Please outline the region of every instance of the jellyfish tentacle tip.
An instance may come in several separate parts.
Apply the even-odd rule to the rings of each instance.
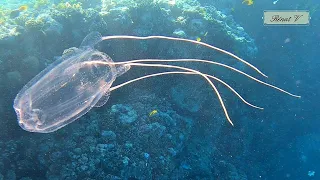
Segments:
[[[229,119],[228,118],[229,123],[234,127],[234,126],[233,122]]]

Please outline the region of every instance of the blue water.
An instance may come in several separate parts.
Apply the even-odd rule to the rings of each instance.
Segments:
[[[103,1],[98,0],[90,1],[49,1],[43,0],[27,1],[8,0],[0,2],[0,112],[0,179],[152,179],[276,179],[320,179],[320,159],[319,108],[320,64],[316,55],[320,46],[319,22],[320,17],[319,4],[316,0],[280,0],[275,4],[271,1],[256,1],[251,5],[247,5],[241,1],[200,0],[196,1],[190,0],[163,1],[153,4],[149,1]],[[109,100],[104,106],[93,109],[74,122],[54,132],[46,134],[26,132],[19,127],[13,105],[13,100],[20,90],[35,76],[53,62],[61,57],[63,53],[72,52],[71,47],[79,47],[84,37],[92,31],[99,31],[103,36],[118,35],[151,36],[156,35],[185,38],[207,43],[226,50],[244,59],[258,68],[269,77],[267,79],[237,60],[219,52],[190,43],[164,40],[110,40],[102,42],[95,46],[96,50],[106,53],[116,62],[138,59],[173,59],[184,58],[203,59],[227,64],[271,84],[301,96],[301,98],[295,98],[255,82],[237,73],[222,67],[193,62],[170,62],[164,64],[177,65],[194,69],[220,78],[228,83],[252,104],[263,107],[264,110],[255,109],[245,104],[224,86],[213,80],[221,94],[234,126],[228,122],[216,94],[204,79],[195,75],[164,75],[135,82],[111,92]],[[311,15],[310,26],[264,26],[262,18],[264,10],[309,10]],[[146,75],[170,70],[165,68],[133,67],[115,80],[113,86]],[[27,5],[29,9],[11,14],[23,5]]]

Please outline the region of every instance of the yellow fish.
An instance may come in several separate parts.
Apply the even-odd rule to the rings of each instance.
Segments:
[[[200,42],[201,40],[201,38],[199,37],[197,37],[196,41]]]
[[[19,16],[20,14],[20,12],[25,11],[29,8],[28,7],[27,5],[22,5],[24,6],[20,6],[19,8],[12,11],[11,10],[10,17],[11,18],[15,18]]]
[[[149,113],[149,117],[150,117],[158,113],[158,111],[156,110],[154,110]]]
[[[255,2],[252,0],[245,0],[241,3],[244,4],[245,3],[250,6],[251,5]]]
[[[27,5],[24,5],[19,7],[19,11],[25,11],[29,8],[28,7]]]

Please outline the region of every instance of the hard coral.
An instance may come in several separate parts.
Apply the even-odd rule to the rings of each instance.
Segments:
[[[24,26],[27,20],[28,22],[29,19],[27,15],[21,15],[16,18],[14,20],[17,25]]]
[[[101,0],[70,0],[70,3],[75,4],[82,4],[80,5],[84,8],[97,7],[101,7]]]
[[[43,28],[44,24],[44,22],[40,20],[32,19],[27,21],[26,20],[25,25],[26,29],[30,31],[39,31]]]
[[[68,2],[64,3],[63,2],[59,3],[56,7],[55,5],[55,8],[60,11],[64,11],[70,9],[82,9],[82,3],[80,2],[70,3],[72,2]]]
[[[111,109],[111,114],[117,118],[120,122],[120,123],[124,125],[128,125],[136,121],[138,116],[137,115],[136,111],[130,106],[119,104],[115,104],[117,105],[113,105]]]
[[[34,6],[35,9],[38,9],[43,8],[49,5],[50,4],[49,0],[36,0]]]

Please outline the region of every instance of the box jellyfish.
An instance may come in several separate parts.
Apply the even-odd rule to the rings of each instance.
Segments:
[[[88,112],[91,108],[103,106],[107,101],[112,91],[129,84],[144,79],[164,75],[173,74],[196,75],[202,77],[212,88],[218,98],[227,120],[233,125],[220,93],[212,80],[221,83],[230,90],[246,104],[254,108],[263,109],[246,101],[239,93],[228,84],[222,80],[212,75],[206,74],[193,69],[180,66],[165,64],[167,62],[194,62],[218,65],[241,74],[257,82],[294,97],[300,98],[300,97],[273,85],[269,84],[231,66],[213,61],[197,59],[143,59],[120,62],[113,62],[111,58],[106,54],[95,49],[94,46],[101,41],[113,39],[128,39],[137,40],[158,39],[187,42],[203,46],[220,52],[230,56],[250,67],[263,76],[268,77],[257,68],[246,61],[229,52],[208,44],[202,42],[186,39],[162,36],[149,36],[145,37],[129,36],[109,36],[103,37],[97,32],[91,32],[83,41],[80,47],[76,48],[64,55],[58,60],[41,72],[22,88],[14,100],[14,108],[17,114],[19,125],[25,130],[32,132],[49,133],[59,129],[74,121]],[[117,77],[128,71],[132,67],[149,67],[176,70],[147,75],[139,78],[129,80],[116,86],[111,86]]]
[[[129,65],[116,65],[110,64],[106,65],[92,64],[85,64],[86,61],[91,61],[112,62],[111,58],[107,55],[94,49],[93,46],[101,40],[101,36],[96,36],[93,34],[85,38],[79,49],[75,47],[72,51],[65,54],[58,60],[44,70],[23,87],[14,100],[14,108],[17,114],[19,125],[25,130],[33,132],[41,132],[46,133],[54,131],[72,122],[86,113],[94,106],[101,106],[109,99],[109,89],[116,77],[128,70]]]

